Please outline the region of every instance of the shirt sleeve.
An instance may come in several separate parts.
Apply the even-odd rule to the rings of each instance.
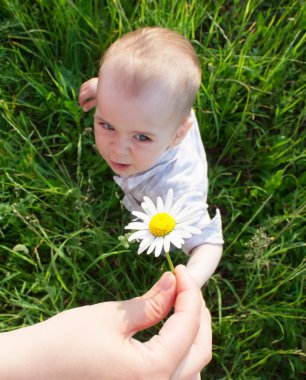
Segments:
[[[200,228],[201,234],[194,235],[189,239],[186,240],[183,246],[183,250],[188,256],[194,248],[205,243],[208,244],[220,244],[220,245],[224,244],[223,236],[222,231],[222,222],[220,212],[217,208],[215,217],[210,220],[207,224]]]
[[[201,210],[201,216],[197,222],[192,225],[196,227],[202,232],[199,234],[195,234],[190,238],[185,240],[182,250],[188,255],[189,255],[194,248],[205,243],[208,244],[224,244],[222,229],[222,225],[221,214],[218,208],[215,215],[211,220],[207,209],[208,207],[202,194],[195,192],[189,194],[186,198],[186,203],[189,207],[196,208]]]

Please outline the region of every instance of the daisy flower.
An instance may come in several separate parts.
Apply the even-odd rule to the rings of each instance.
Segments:
[[[127,241],[141,240],[137,254],[140,254],[146,250],[148,254],[155,252],[156,258],[164,251],[173,272],[173,266],[169,254],[171,244],[179,249],[183,246],[184,240],[189,238],[194,234],[198,234],[202,232],[191,224],[199,219],[199,210],[194,208],[188,207],[184,208],[185,197],[181,198],[174,203],[173,190],[169,189],[164,203],[161,197],[157,198],[156,207],[149,197],[143,197],[144,201],[141,205],[144,212],[134,211],[131,213],[137,218],[124,228],[131,230],[138,230],[131,234]]]

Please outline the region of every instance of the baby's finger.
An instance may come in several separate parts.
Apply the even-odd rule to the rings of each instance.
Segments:
[[[88,80],[87,82],[83,83],[80,88],[79,93],[79,95],[78,100],[80,105],[83,106],[83,105],[89,98],[93,97],[93,92],[90,86],[90,84]]]
[[[78,102],[81,107],[83,107],[83,106],[87,99],[86,94],[85,96],[84,91],[80,91],[79,93]]]
[[[85,102],[85,104],[83,101],[83,105],[81,105],[84,111],[84,112],[88,112],[89,111],[94,107],[96,106],[96,99],[94,98],[95,99],[91,99]]]

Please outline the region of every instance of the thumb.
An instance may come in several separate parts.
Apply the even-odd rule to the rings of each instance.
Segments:
[[[124,302],[124,307],[126,312],[124,334],[129,337],[133,336],[136,332],[140,331],[156,324],[164,318],[169,312],[174,303],[176,295],[176,277],[170,272],[165,272],[157,283],[145,294],[143,296],[134,298]]]

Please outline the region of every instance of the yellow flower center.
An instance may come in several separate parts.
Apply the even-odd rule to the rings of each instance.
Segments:
[[[176,224],[175,219],[170,215],[164,212],[160,213],[158,213],[152,217],[152,218],[149,224],[149,229],[151,233],[155,236],[160,237],[164,236],[170,233],[174,228]]]

